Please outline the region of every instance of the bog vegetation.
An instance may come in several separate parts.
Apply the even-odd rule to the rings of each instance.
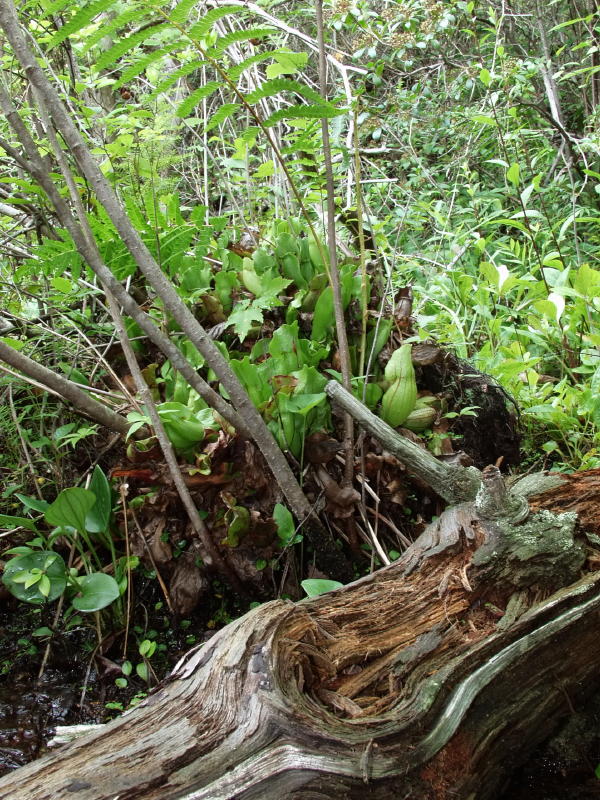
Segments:
[[[200,613],[210,629],[254,601],[319,593],[396,559],[442,502],[407,479],[401,465],[332,408],[324,387],[339,380],[381,418],[442,458],[485,466],[490,452],[489,413],[505,425],[495,454],[508,467],[569,470],[600,467],[599,265],[598,11],[594,2],[383,0],[372,2],[226,4],[222,2],[25,2],[1,0],[2,58],[0,141],[1,448],[4,587],[19,600],[52,612],[34,632],[44,641],[89,627],[98,651],[118,661],[117,687],[125,687],[133,670],[145,685],[160,636],[139,618],[164,609],[179,619]]]

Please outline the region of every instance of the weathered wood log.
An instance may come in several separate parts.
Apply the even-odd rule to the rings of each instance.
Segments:
[[[136,798],[319,800],[343,798],[495,798],[513,770],[581,699],[598,688],[600,573],[583,574],[590,550],[573,513],[556,515],[544,509],[531,513],[498,483],[498,471],[486,469],[477,501],[464,503],[445,512],[395,564],[332,593],[296,604],[280,601],[267,603],[226,627],[201,647],[189,651],[166,680],[136,708],[103,728],[0,780],[0,797],[9,800],[94,800]]]

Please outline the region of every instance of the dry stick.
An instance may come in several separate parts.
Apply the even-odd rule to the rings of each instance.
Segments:
[[[169,593],[168,589],[161,574],[151,549],[145,537],[141,526],[133,509],[129,509],[139,536],[145,549],[162,591],[169,610],[173,614],[175,613]],[[124,516],[124,524],[127,541],[129,541],[128,527],[127,522],[127,510],[125,502],[126,493],[124,484],[121,484],[120,491],[122,501]],[[126,640],[128,635],[126,630]]]
[[[340,278],[337,260],[335,220],[335,192],[328,124],[328,120],[324,117],[321,121],[326,179],[327,211],[327,233],[330,267],[330,275],[333,297],[333,302],[343,385],[349,392],[351,389],[351,365],[340,283]],[[319,73],[320,93],[323,99],[327,102],[327,66],[324,41],[322,0],[315,0],[319,57]],[[351,414],[344,413],[344,427],[345,465],[344,476],[346,484],[351,484],[354,476],[354,424]]]
[[[127,595],[125,613],[125,623],[123,653],[123,659],[126,660],[132,602],[132,588],[131,573],[130,550],[130,541],[127,514],[127,508],[126,501],[128,486],[121,481],[119,485],[119,494],[121,505],[123,512],[123,522],[125,546],[125,555],[127,567]],[[152,562],[160,585],[162,586],[160,573],[156,569],[156,565]],[[142,533],[140,533],[141,539],[145,543],[145,539]],[[169,608],[172,611],[168,597],[166,594]]]
[[[152,341],[167,357],[175,369],[179,372],[207,403],[242,434],[249,437],[249,432],[241,416],[216,392],[202,379],[176,346],[159,329],[148,314],[144,312],[114,276],[101,259],[95,241],[88,241],[65,201],[59,193],[47,172],[36,146],[22,122],[5,90],[0,86],[0,105],[10,125],[19,139],[30,161],[23,159],[17,151],[0,138],[0,146],[30,174],[42,187],[54,206],[59,219],[71,236],[79,252],[97,276],[116,298],[121,306],[140,326]]]
[[[149,388],[143,376],[132,347],[118,305],[109,290],[104,287],[110,313],[114,323],[127,364],[149,416],[171,476],[191,524],[203,547],[202,557],[205,562],[219,571],[222,577],[240,594],[244,593],[243,587],[237,576],[223,559],[215,546],[210,533],[200,516],[184,480],[171,443],[168,437]],[[41,114],[41,121],[68,188],[73,203],[80,220],[81,230],[89,247],[93,247],[94,240],[74,179],[58,141],[51,123],[45,112],[45,108],[34,89]]]
[[[422,479],[444,499],[452,504],[474,499],[481,484],[481,473],[474,467],[453,466],[440,462],[432,455],[401,435],[373,413],[350,393],[335,381],[330,381],[326,386],[326,392],[343,410],[351,414],[358,423],[373,436],[391,453],[403,462],[408,470]]]
[[[85,392],[72,382],[38,363],[1,341],[0,342],[0,359],[29,377],[48,387],[54,392],[71,403],[76,410],[102,425],[122,435],[127,435],[130,425],[124,417],[88,396]]]
[[[74,156],[84,176],[93,188],[97,198],[112,221],[139,268],[173,317],[198,350],[207,360],[224,387],[237,411],[244,417],[247,427],[270,467],[279,486],[298,519],[303,520],[312,514],[311,505],[299,485],[283,453],[227,361],[188,308],[181,301],[173,285],[165,276],[129,219],[115,193],[86,146],[81,135],[65,110],[63,104],[30,50],[20,26],[13,3],[8,0],[0,0],[0,24],[17,58],[31,83],[42,97],[52,119]],[[322,568],[344,579],[350,579],[352,572],[347,560],[337,549],[333,537],[315,516],[306,528]]]
[[[354,160],[357,226],[359,248],[361,283],[361,337],[359,355],[359,367],[358,374],[364,378],[363,401],[369,379],[369,375],[365,373],[368,308],[369,303],[368,292],[368,278],[367,274],[363,211],[363,196],[361,180],[361,164],[359,148],[358,127],[357,117],[359,109],[355,109],[354,126]],[[372,342],[374,347],[377,338],[376,332]]]

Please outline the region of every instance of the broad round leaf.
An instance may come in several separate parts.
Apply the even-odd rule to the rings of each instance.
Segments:
[[[80,531],[85,531],[86,516],[97,500],[92,491],[76,487],[64,489],[46,511],[45,518],[48,523],[55,526],[71,526]]]
[[[15,557],[8,562],[4,570],[2,581],[9,591],[20,600],[34,604],[40,604],[53,601],[64,592],[66,585],[66,565],[61,556],[51,551],[39,551]],[[31,573],[33,569],[41,571],[47,580],[45,581],[39,580],[26,588],[26,583],[20,582],[15,582],[15,578],[25,573]],[[47,591],[47,595],[40,590]]]
[[[94,573],[77,579],[79,590],[78,595],[73,598],[72,603],[73,607],[82,612],[91,612],[99,610],[109,605],[119,597],[119,589],[117,583],[114,578],[103,573]]]

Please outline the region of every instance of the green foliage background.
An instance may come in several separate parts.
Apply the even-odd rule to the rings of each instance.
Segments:
[[[321,118],[330,119],[340,238],[355,255],[357,238],[343,223],[343,211],[362,206],[372,276],[391,306],[395,289],[412,284],[418,337],[436,339],[499,380],[520,402],[526,434],[525,459],[537,465],[572,469],[599,466],[600,383],[598,313],[600,274],[597,263],[598,215],[598,13],[594,5],[557,0],[548,4],[414,0],[403,2],[336,2],[326,6],[330,97],[324,101],[317,92],[314,14],[305,4],[260,2],[251,13],[244,6],[221,4],[210,9],[189,0],[171,6],[157,2],[58,2],[25,3],[20,15],[106,174],[119,190],[128,211],[155,256],[192,308],[210,291],[242,339],[260,320],[293,275],[268,275],[276,283],[240,303],[231,300],[240,259],[229,247],[248,229],[259,231],[267,257],[278,245],[282,219],[292,233],[322,228],[324,195]],[[19,346],[86,383],[98,360],[94,347],[109,345],[112,335],[95,282],[64,231],[58,231],[39,188],[12,166],[0,184],[6,206],[23,216],[0,215],[2,302],[9,323],[17,324]],[[104,259],[118,277],[145,292],[131,257],[83,180],[79,189]],[[59,449],[79,441],[57,421],[54,428],[39,408],[38,424],[31,425],[31,395],[20,394],[14,407],[34,453],[50,463]],[[3,79],[43,149],[44,134],[28,104],[27,84],[8,51],[3,51]],[[14,419],[3,416],[5,470],[15,463]],[[157,321],[165,315],[151,296],[146,298]],[[51,324],[39,326],[38,317],[50,311]],[[272,269],[254,261],[256,275]],[[4,499],[19,486],[11,481]]]

